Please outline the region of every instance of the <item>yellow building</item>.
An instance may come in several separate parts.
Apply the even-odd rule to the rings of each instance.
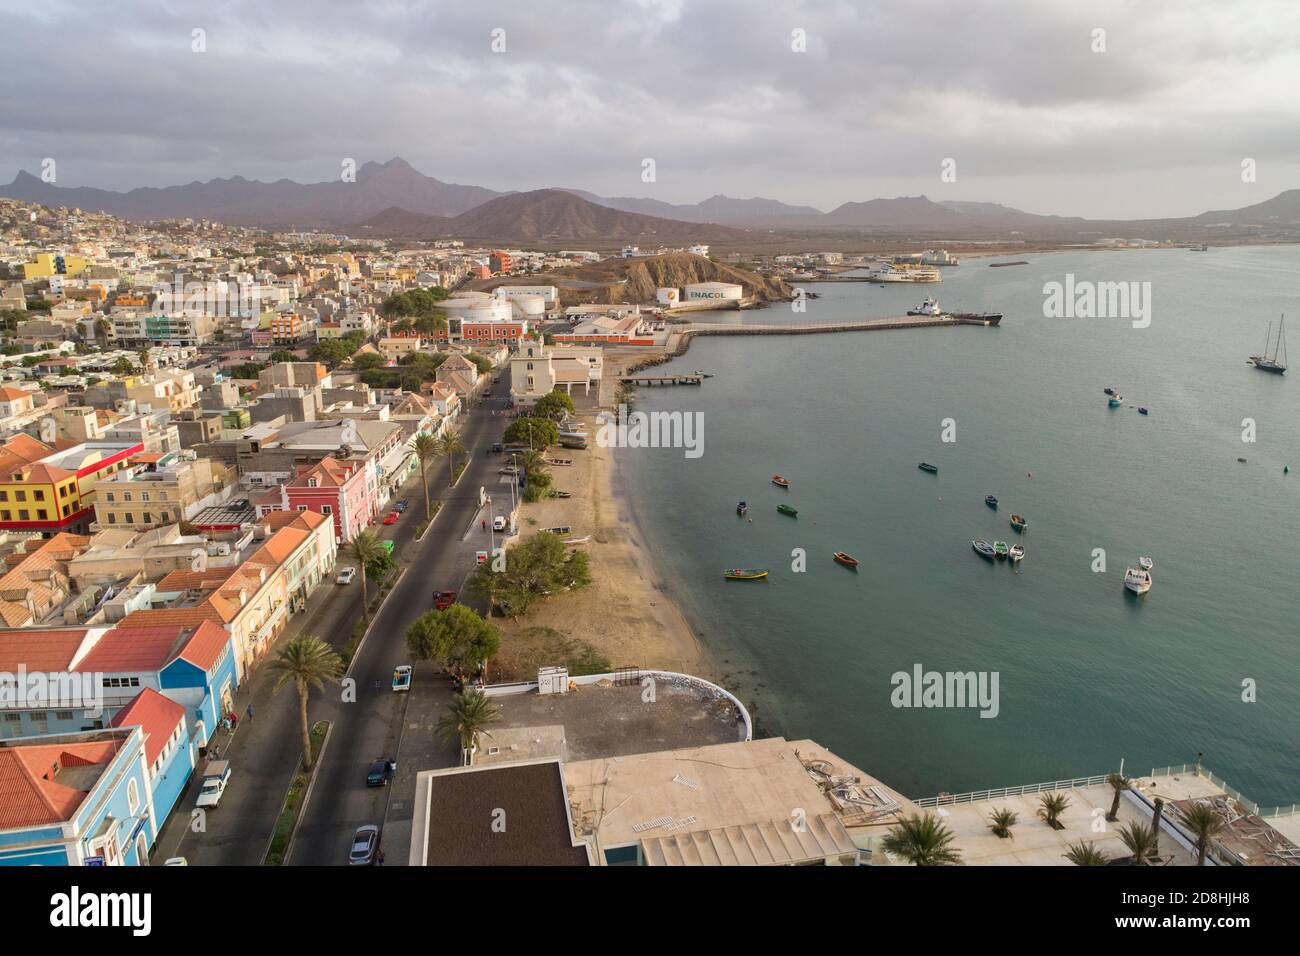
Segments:
[[[88,262],[84,257],[71,255],[63,256],[47,253],[42,253],[37,255],[34,262],[24,264],[24,279],[29,280],[47,278],[57,275],[75,276],[84,271],[88,266]]]
[[[71,443],[61,439],[55,447],[21,433],[0,445],[0,529],[40,532],[47,535],[62,532],[85,533],[95,513],[86,497],[100,478],[126,467],[130,456],[143,450],[142,444],[126,442]]]

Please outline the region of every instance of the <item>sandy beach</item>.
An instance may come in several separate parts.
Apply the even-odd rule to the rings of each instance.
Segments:
[[[572,459],[572,466],[551,466],[554,489],[571,492],[571,499],[549,498],[520,506],[520,531],[524,537],[546,528],[570,526],[570,539],[588,539],[576,545],[589,553],[593,584],[578,591],[554,596],[538,603],[518,621],[496,619],[502,635],[502,648],[496,664],[500,679],[535,679],[537,665],[563,662],[546,658],[560,656],[603,658],[611,667],[630,666],[662,668],[705,676],[705,656],[685,618],[660,586],[654,565],[634,516],[615,456],[629,451],[597,447],[595,410],[579,414],[591,439],[585,450],[559,448],[549,451],[546,457]],[[617,375],[617,365],[605,374]]]

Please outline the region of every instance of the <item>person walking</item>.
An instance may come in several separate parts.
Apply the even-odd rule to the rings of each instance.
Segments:
[[[254,716],[254,709],[251,703],[246,707],[246,715],[249,721],[251,722]]]

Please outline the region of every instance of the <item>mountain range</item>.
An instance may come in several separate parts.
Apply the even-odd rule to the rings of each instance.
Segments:
[[[368,162],[359,168],[353,182],[333,181],[304,184],[286,179],[264,182],[235,177],[161,188],[145,187],[123,192],[51,184],[21,170],[0,196],[46,205],[96,210],[134,220],[205,218],[237,225],[309,228],[395,238],[461,237],[474,240],[553,242],[738,242],[773,239],[773,234],[846,237],[853,234],[961,239],[1018,237],[1063,242],[1095,239],[1099,234],[1172,238],[1293,233],[1300,227],[1300,190],[1289,190],[1263,202],[1235,210],[1219,210],[1179,219],[1121,221],[1037,215],[992,202],[933,201],[925,196],[847,202],[830,211],[758,197],[743,199],[717,195],[695,204],[673,204],[649,198],[604,197],[579,189],[543,189],[526,192],[501,192],[474,185],[448,183],[423,174],[398,157],[384,163]]]

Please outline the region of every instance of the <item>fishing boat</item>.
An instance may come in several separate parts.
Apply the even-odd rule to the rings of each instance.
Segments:
[[[545,458],[544,461],[550,465],[561,466],[570,466],[574,463],[572,459],[554,458]]]
[[[1010,523],[1012,528],[1019,533],[1023,533],[1027,525],[1027,519],[1018,514],[1013,514],[1010,519]]]
[[[1105,395],[1114,395],[1116,390],[1112,387],[1107,387],[1103,389]]]
[[[857,568],[860,561],[847,553],[842,551],[838,551],[833,554],[834,560],[844,566],[851,568]]]
[[[925,462],[918,463],[918,468],[929,473],[938,473],[938,466]]]
[[[794,517],[797,517],[798,513],[797,509],[787,504],[779,504],[777,507],[778,512]]]
[[[1152,586],[1152,578],[1149,571],[1138,568],[1128,567],[1126,571],[1124,585],[1126,589],[1136,594],[1146,594]]]
[[[992,561],[996,558],[996,553],[993,547],[985,540],[979,539],[977,540],[972,540],[971,545],[978,555]]]
[[[1267,355],[1269,343],[1272,339],[1271,322],[1266,337],[1266,346],[1263,354],[1252,356],[1248,359],[1248,363],[1260,370],[1275,374],[1284,374],[1287,369],[1287,363],[1284,335],[1284,315],[1279,324],[1279,331],[1271,358]],[[1279,349],[1283,359],[1278,361]]]
[[[1017,543],[1010,546],[1008,553],[1008,557],[1013,564],[1017,564],[1024,558],[1025,552],[1023,545]]]
[[[1195,243],[1188,247],[1190,251],[1204,252],[1208,250],[1208,245],[1204,243]]]
[[[556,490],[552,490],[549,494],[550,497],[561,499],[567,499],[571,497],[571,492]]]
[[[1146,416],[1149,414],[1149,410],[1145,407],[1138,407],[1138,411],[1140,415]]]
[[[985,504],[991,508],[996,509],[998,505],[998,500],[996,496],[990,494],[986,496],[984,500]]]
[[[748,509],[747,502],[742,501],[737,504],[736,511],[737,515],[741,516],[745,515]]]
[[[748,568],[724,569],[724,577],[729,580],[756,580],[766,578],[769,573],[769,569]]]
[[[992,546],[996,557],[999,560],[1004,560],[1007,558],[1009,549],[1005,541],[995,541]]]
[[[1153,561],[1150,557],[1144,556],[1140,556],[1138,562],[1140,569],[1146,571],[1152,570],[1153,566]]]
[[[772,483],[780,487],[785,488],[789,488],[789,481],[782,476],[776,475],[771,478]]]
[[[1108,405],[1113,408],[1121,405],[1123,397],[1117,394],[1113,394],[1108,400]]]

